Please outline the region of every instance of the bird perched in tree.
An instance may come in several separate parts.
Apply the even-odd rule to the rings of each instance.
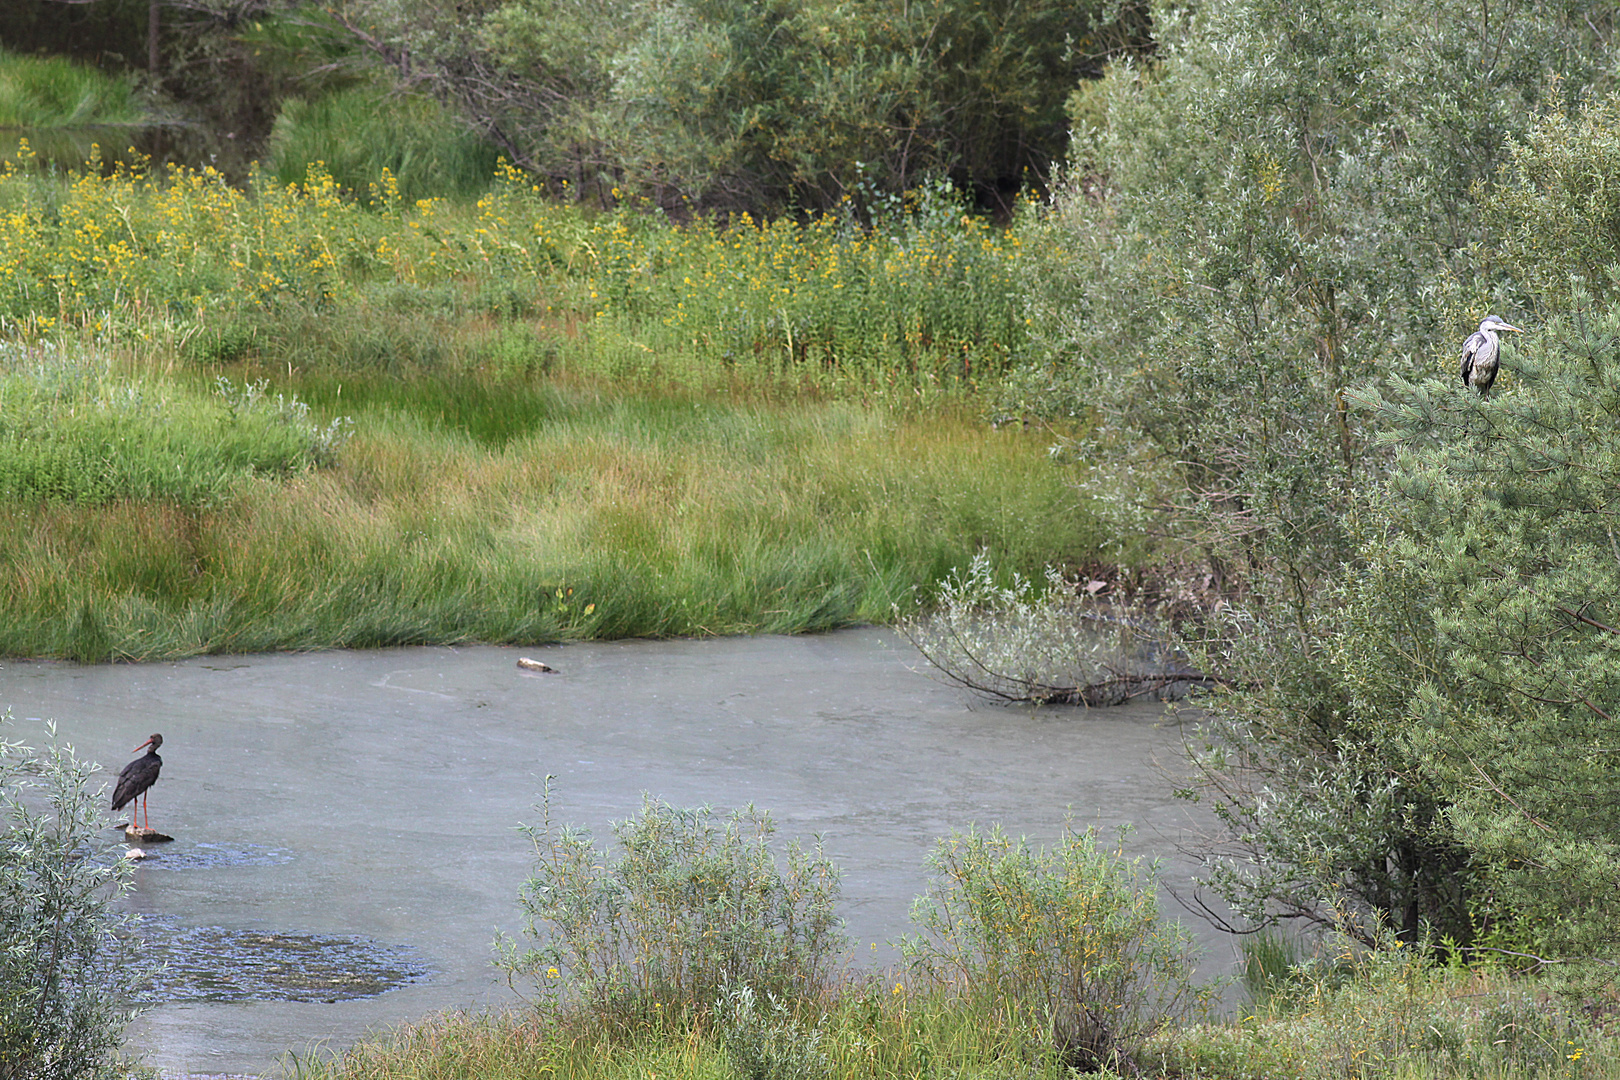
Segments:
[[[1461,363],[1461,376],[1464,387],[1473,387],[1483,396],[1488,392],[1498,373],[1500,345],[1498,331],[1524,332],[1493,314],[1486,317],[1481,323],[1478,330],[1469,337],[1464,344]]]
[[[116,811],[139,797],[144,808],[146,791],[157,781],[163,760],[156,752],[164,740],[160,734],[154,734],[132,752],[148,749],[146,754],[126,764],[120,774],[113,793],[112,809]],[[132,809],[132,828],[139,832],[139,816]],[[149,811],[146,828],[150,831]]]

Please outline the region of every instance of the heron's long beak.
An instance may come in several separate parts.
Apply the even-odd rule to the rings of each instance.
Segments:
[[[1506,324],[1498,324],[1496,329],[1501,330],[1510,331],[1518,333],[1525,333],[1522,329]]]

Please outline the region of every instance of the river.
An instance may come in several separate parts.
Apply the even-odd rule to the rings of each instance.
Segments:
[[[820,836],[843,871],[843,907],[858,964],[889,964],[912,899],[928,885],[924,857],[933,840],[975,822],[1045,842],[1058,836],[1067,813],[1080,825],[1135,826],[1127,850],[1164,858],[1165,881],[1185,888],[1194,866],[1176,847],[1198,823],[1172,795],[1182,733],[1156,702],[1099,710],[1011,708],[983,702],[936,679],[908,643],[883,628],[863,628],[819,636],[580,644],[547,648],[462,647],[199,658],[175,663],[93,666],[27,661],[0,661],[0,705],[15,714],[5,733],[38,743],[50,718],[81,755],[104,763],[109,781],[149,733],[164,735],[162,776],[148,799],[154,827],[176,838],[137,864],[131,907],[151,916],[152,948],[169,962],[154,1003],[129,1029],[130,1046],[167,1077],[258,1074],[286,1054],[328,1051],[432,1010],[517,1003],[491,962],[494,935],[521,931],[516,897],[533,854],[515,826],[534,821],[545,775],[554,775],[554,818],[609,836],[608,823],[634,814],[645,791],[677,805],[758,806],[772,812],[783,838]],[[1200,922],[1189,923],[1206,948],[1206,970],[1230,970],[1233,947]],[[520,655],[550,664],[554,674],[520,670]],[[123,849],[121,833],[107,832],[109,853]]]

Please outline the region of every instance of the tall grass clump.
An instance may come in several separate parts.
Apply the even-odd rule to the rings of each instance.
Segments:
[[[263,382],[239,385],[221,376],[212,395],[199,394],[183,386],[118,375],[102,358],[69,345],[59,348],[49,343],[36,347],[0,346],[0,498],[17,502],[58,501],[93,505],[122,500],[160,500],[185,505],[215,504],[225,499],[243,478],[281,477],[334,462],[347,427],[341,419],[322,425],[311,418],[307,404],[281,394],[269,395]]]
[[[498,152],[431,98],[368,84],[283,102],[267,142],[271,174],[282,185],[303,183],[311,162],[320,162],[341,187],[364,194],[386,172],[396,179],[400,196],[410,202],[428,198],[475,199],[487,189],[498,163]]]
[[[114,1067],[128,1017],[126,989],[140,975],[126,918],[116,915],[110,906],[127,884],[129,872],[125,860],[95,856],[94,839],[105,822],[91,784],[98,767],[76,758],[70,746],[57,742],[51,729],[51,745],[42,751],[0,736],[0,812],[5,838],[0,850],[0,1077],[18,1080],[81,1080],[127,1074]],[[0,723],[12,722],[7,710]]]
[[[0,132],[38,132],[54,129],[141,123],[145,117],[131,80],[125,77],[110,75],[98,69],[60,57],[21,56],[0,48]]]
[[[930,856],[936,882],[914,907],[913,920],[924,932],[903,942],[902,951],[914,977],[961,995],[968,1008],[1039,1051],[1054,1051],[1067,1066],[1085,1071],[1124,1067],[1158,1030],[1211,1008],[1217,987],[1194,985],[1191,936],[1182,926],[1165,922],[1159,910],[1155,874],[1118,852],[1099,849],[1094,831],[1078,832],[1069,824],[1053,849],[1036,849],[999,831],[957,833],[939,841]]]
[[[535,846],[536,865],[520,896],[531,945],[524,950],[503,942],[502,965],[511,977],[532,983],[542,1003],[554,1008],[570,1004],[611,1025],[644,1021],[658,1009],[707,1014],[724,993],[735,1026],[757,1023],[755,994],[771,1002],[811,998],[828,989],[847,944],[836,909],[840,874],[817,843],[808,850],[794,840],[786,846],[784,869],[770,847],[776,829],[769,815],[750,806],[717,821],[710,808],[680,809],[647,796],[638,815],[613,825],[618,857],[597,849],[590,832],[550,821],[549,790],[541,825],[523,830]]]

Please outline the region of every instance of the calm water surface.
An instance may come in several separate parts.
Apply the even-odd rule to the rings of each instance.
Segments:
[[[679,805],[758,806],[771,810],[784,837],[820,835],[844,872],[843,906],[858,963],[890,963],[912,899],[926,888],[925,854],[933,839],[975,822],[1050,841],[1069,812],[1080,824],[1135,825],[1130,850],[1164,857],[1167,882],[1185,885],[1193,868],[1175,847],[1197,824],[1171,795],[1182,734],[1156,703],[1105,710],[1028,710],[985,704],[934,679],[909,645],[884,629],[858,629],[824,636],[586,644],[545,649],[437,648],[195,659],[178,663],[87,667],[43,662],[0,662],[0,705],[14,711],[13,735],[39,742],[44,719],[112,777],[149,733],[164,734],[162,777],[149,798],[154,827],[177,838],[138,866],[132,907],[151,916],[149,948],[168,963],[150,1009],[130,1030],[132,1044],[168,1076],[269,1071],[287,1050],[336,1049],[394,1023],[446,1008],[513,1004],[517,1000],[491,965],[492,937],[521,929],[515,900],[532,854],[514,826],[533,821],[544,776],[555,774],[554,817],[608,835],[607,823],[634,814],[645,791]],[[1196,922],[1210,971],[1230,968],[1232,946]],[[515,666],[520,655],[544,660],[557,674],[530,674]],[[121,834],[107,832],[108,854],[123,850]]]

